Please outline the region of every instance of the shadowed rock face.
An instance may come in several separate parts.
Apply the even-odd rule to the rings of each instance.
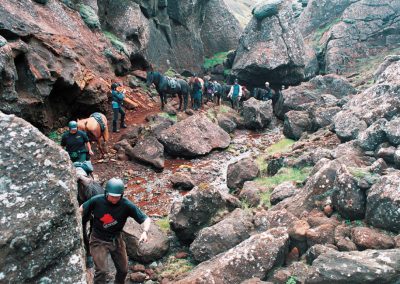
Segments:
[[[271,1],[274,3],[257,6],[253,12],[253,17],[247,26],[242,37],[240,39],[233,67],[233,74],[248,84],[254,86],[263,86],[266,80],[273,84],[296,84],[302,81],[304,77],[304,46],[303,39],[295,24],[293,17],[293,13],[289,1]]]
[[[86,283],[82,248],[81,243],[81,231],[80,216],[77,211],[76,180],[74,170],[65,151],[60,151],[60,147],[42,134],[35,128],[25,121],[12,115],[6,115],[0,112],[0,221],[1,225],[0,268],[0,283]]]

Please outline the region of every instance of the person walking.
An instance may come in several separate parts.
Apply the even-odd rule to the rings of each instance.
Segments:
[[[94,284],[102,284],[106,283],[106,277],[108,269],[107,256],[110,254],[116,268],[115,283],[120,284],[125,283],[126,276],[128,272],[128,260],[125,243],[122,237],[121,233],[128,217],[132,217],[137,222],[143,225],[143,232],[140,237],[139,243],[147,242],[147,235],[150,228],[151,219],[134,204],[123,196],[125,186],[122,180],[118,178],[112,178],[106,184],[104,195],[98,195],[93,197],[81,205],[80,211],[83,216],[83,223],[86,224],[92,214],[93,218],[93,230],[89,240],[90,254],[92,255],[95,267]]]
[[[238,80],[239,79],[235,79],[234,84],[231,88],[229,93],[227,97],[231,99],[232,108],[237,110],[238,112],[239,110],[239,104],[242,94],[242,87],[239,85]]]
[[[122,107],[125,97],[124,93],[117,90],[118,87],[121,87],[121,84],[117,83],[113,83],[111,86],[112,101],[113,117],[113,132],[120,132],[117,128],[117,126],[119,114],[121,114],[120,128],[127,128],[126,124],[125,123],[125,112]]]
[[[72,162],[84,162],[90,158],[86,154],[92,155],[94,154],[92,151],[88,136],[85,131],[78,130],[78,125],[76,121],[69,121],[68,126],[69,130],[65,132],[62,136],[61,141],[61,146],[65,148],[69,155]]]

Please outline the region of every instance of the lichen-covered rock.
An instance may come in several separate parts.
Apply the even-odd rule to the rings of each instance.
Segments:
[[[380,181],[374,184],[368,192],[367,199],[366,215],[365,218],[368,223],[375,227],[376,227],[395,232],[400,232],[400,193],[399,189],[400,183],[400,171],[394,171],[389,174],[381,177]]]
[[[274,189],[270,197],[270,201],[272,205],[274,205],[287,198],[294,195],[298,190],[296,186],[293,182],[289,181],[282,183],[276,187]]]
[[[314,262],[314,260],[318,258],[320,255],[331,251],[335,251],[335,249],[334,247],[330,245],[326,245],[316,244],[309,248],[305,255],[307,263],[310,265]]]
[[[171,178],[170,180],[172,184],[173,187],[180,190],[191,190],[194,186],[195,184],[190,175],[185,173],[175,173]]]
[[[124,227],[122,235],[125,241],[126,245],[127,253],[130,258],[137,261],[141,263],[150,263],[159,259],[163,257],[168,251],[170,246],[170,242],[167,235],[154,223],[151,224],[148,234],[148,238],[147,242],[143,243],[139,243],[140,237],[144,229],[136,222],[132,219],[128,218],[127,222]]]
[[[86,283],[86,279],[81,241],[81,217],[78,211],[76,178],[74,169],[66,152],[31,125],[25,121],[12,115],[6,115],[0,112],[0,209],[1,237],[0,282],[19,283],[35,282],[58,283]]]
[[[231,139],[228,133],[227,133],[217,125],[213,123],[204,115],[194,115],[176,124],[161,132],[159,139],[169,154],[182,157],[194,157],[207,154],[215,149],[223,149],[229,146]]]
[[[255,8],[253,17],[245,29],[240,40],[232,70],[233,74],[250,85],[263,86],[267,77],[270,83],[296,84],[304,78],[304,43],[295,23],[290,1],[282,0],[270,2]]]
[[[312,124],[311,120],[308,113],[304,111],[290,111],[285,114],[285,115],[283,132],[286,137],[293,139],[298,140],[304,132],[311,130]]]
[[[233,163],[228,166],[227,175],[227,185],[230,189],[235,190],[242,189],[244,182],[253,180],[257,177],[259,173],[259,169],[254,159],[250,158],[246,158]]]
[[[227,251],[218,255],[210,260],[200,264],[185,277],[174,283],[181,284],[198,284],[219,283],[223,284],[236,283],[240,283],[245,280],[254,277],[264,278],[273,268],[282,265],[289,245],[289,238],[285,230],[281,228],[276,228],[253,236]]]
[[[272,119],[273,115],[272,101],[260,101],[254,98],[249,98],[251,99],[244,101],[243,108],[242,112],[244,120],[245,127],[249,129],[258,130],[266,128],[270,123]]]
[[[172,204],[171,210],[169,215],[171,228],[176,234],[181,241],[190,242],[195,239],[195,234],[200,230],[205,227],[213,225],[216,221],[213,219],[218,212],[231,211],[240,206],[240,201],[231,195],[222,192],[210,186],[203,184],[201,184],[184,196],[182,200],[176,201]]]
[[[163,169],[165,160],[164,155],[164,147],[156,138],[152,136],[147,137],[139,140],[133,148],[128,154],[131,158],[152,166],[158,169]]]
[[[350,112],[343,111],[338,113],[334,118],[334,129],[339,138],[344,142],[356,139],[361,132],[367,129],[367,125],[364,120],[358,118],[357,116]]]
[[[379,283],[386,284],[397,283],[400,279],[400,268],[398,264],[400,263],[400,249],[391,249],[389,250],[368,250],[360,252],[356,251],[350,252],[345,252],[329,251],[319,256],[313,263],[310,272],[307,277],[305,283],[315,284],[332,283],[353,283],[357,284],[370,283]]]
[[[386,124],[385,129],[385,133],[388,140],[392,145],[396,146],[400,145],[400,131],[398,125],[399,127],[400,122],[400,118],[395,118]]]
[[[371,249],[389,249],[395,247],[395,243],[393,238],[388,235],[378,231],[378,230],[372,228],[362,227],[351,228],[351,236],[352,240],[357,246],[360,250]]]
[[[263,210],[256,213],[254,217],[254,226],[256,231],[261,232],[277,227],[282,227],[289,228],[293,222],[297,221],[298,219],[296,216],[289,212],[285,208],[280,210],[269,210],[267,211]]]
[[[220,253],[224,252],[240,243],[250,237],[250,233],[253,227],[252,220],[253,219],[252,215],[249,211],[245,211],[241,209],[236,209],[228,215],[221,221],[214,225],[203,229],[198,232],[198,235],[191,245],[190,250],[195,260],[201,262],[208,260]]]
[[[358,145],[364,150],[367,151],[374,151],[377,147],[379,145],[385,142],[386,138],[385,127],[387,123],[387,120],[382,118],[376,121],[372,124],[364,131],[360,133],[359,134],[357,140]]]

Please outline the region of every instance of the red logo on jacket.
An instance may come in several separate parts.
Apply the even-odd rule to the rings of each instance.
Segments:
[[[106,228],[110,226],[114,225],[118,222],[109,214],[103,214],[105,215],[101,218],[100,219],[103,223],[103,227]]]

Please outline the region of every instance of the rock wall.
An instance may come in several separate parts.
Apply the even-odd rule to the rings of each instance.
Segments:
[[[86,283],[83,253],[81,242],[81,230],[80,217],[77,211],[76,182],[73,168],[65,151],[61,151],[57,145],[25,121],[12,115],[6,115],[0,112],[0,219],[1,226],[0,261],[0,283]]]

